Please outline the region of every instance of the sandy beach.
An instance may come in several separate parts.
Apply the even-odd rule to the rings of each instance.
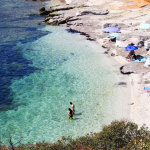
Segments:
[[[52,17],[53,11],[48,16],[45,20],[48,24],[52,24],[58,22],[62,23],[68,27],[73,31],[78,32],[87,37],[88,40],[93,40],[99,43],[100,47],[102,46],[105,50],[107,55],[112,61],[116,61],[118,69],[123,68],[122,71],[124,77],[128,79],[126,88],[128,89],[130,97],[128,104],[130,108],[130,113],[129,120],[134,122],[141,126],[144,124],[150,128],[150,93],[144,91],[144,87],[150,87],[150,66],[145,66],[145,62],[141,62],[137,63],[129,61],[126,57],[128,53],[125,50],[125,45],[133,44],[139,47],[135,54],[150,59],[150,52],[146,49],[145,45],[146,41],[150,40],[150,29],[143,30],[139,28],[140,25],[146,23],[150,23],[150,2],[142,0],[142,1],[135,0],[131,1],[119,0],[114,0],[113,2],[110,0],[101,1],[93,0],[81,0],[80,2],[77,0],[72,1],[70,0],[66,0],[67,6],[67,9],[59,11],[59,14],[61,11],[61,15]],[[109,33],[103,33],[103,28],[107,27],[112,26],[120,28],[120,36],[116,38],[116,42],[109,41],[104,42],[104,38],[110,36]],[[86,7],[74,7],[74,6],[84,5]],[[137,45],[142,41],[144,44],[141,46]],[[69,6],[73,6],[74,8],[68,8]],[[144,37],[144,40],[138,40]],[[66,8],[66,4],[65,6],[60,6]]]
[[[129,84],[127,88],[131,91],[131,96],[130,103],[131,101],[130,107],[131,113],[130,120],[136,123],[140,126],[145,125],[150,128],[150,108],[149,110],[150,104],[150,94],[145,92],[144,91],[144,87],[149,86],[150,86],[150,68],[144,68],[143,70],[143,64],[144,66],[143,62],[142,65],[140,64],[137,65],[141,65],[140,69],[141,70],[136,73],[130,74],[129,77]],[[122,10],[123,5],[126,6],[126,10],[124,10],[126,14],[127,15],[125,15],[121,13],[121,15],[124,17],[117,18],[122,21],[129,19],[128,20],[130,22],[141,24],[145,22],[146,22],[147,18],[149,18],[150,17],[149,13],[142,15],[142,13],[150,11],[150,2],[147,6],[148,3],[144,1],[140,1],[140,3],[131,3],[123,1],[116,1],[112,4],[110,4],[106,5],[106,8],[114,9],[112,11],[115,9],[120,9]],[[119,55],[114,58],[120,65],[124,65],[129,62],[125,59],[125,55],[123,55],[127,52],[123,52],[125,53]],[[98,2],[95,1],[97,0],[89,0],[88,3],[88,4],[92,6],[95,5],[102,5],[102,3]],[[139,51],[139,55],[140,54],[146,55],[147,53],[145,49],[143,48]],[[142,6],[144,5],[149,8],[148,9],[144,8],[141,9],[140,7]],[[135,7],[134,9],[130,9],[131,6],[136,6]],[[148,30],[148,36],[150,36],[150,32]],[[127,14],[129,13],[130,10],[130,14],[128,16]],[[133,20],[137,17],[138,19]],[[133,18],[134,19],[132,20],[129,18]],[[109,3],[110,1],[108,0],[107,2]],[[139,16],[138,14],[139,12]]]

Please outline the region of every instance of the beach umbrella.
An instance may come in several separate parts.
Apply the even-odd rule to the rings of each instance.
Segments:
[[[104,32],[108,33],[111,32],[117,32],[121,29],[114,27],[109,26],[111,27],[104,28],[103,31]]]
[[[121,34],[119,33],[113,33],[108,35],[111,35],[109,36],[117,37]]]
[[[130,46],[125,47],[126,51],[130,51],[137,50],[139,48],[133,45],[128,45]]]
[[[144,29],[149,29],[150,28],[150,24],[143,24],[139,26],[141,27],[139,28]]]

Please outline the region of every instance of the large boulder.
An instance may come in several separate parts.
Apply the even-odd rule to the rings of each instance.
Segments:
[[[40,6],[39,11],[45,11],[45,7],[41,7]]]

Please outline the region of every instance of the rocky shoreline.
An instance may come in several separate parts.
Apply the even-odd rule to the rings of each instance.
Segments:
[[[80,3],[76,0],[71,3],[58,6],[52,6],[49,10],[45,10],[45,8],[40,8],[40,14],[46,16],[44,22],[50,25],[64,25],[70,28],[70,31],[79,33],[87,37],[87,40],[93,40],[99,43],[105,50],[105,54],[114,59],[120,64],[120,72],[125,75],[129,75],[130,84],[131,92],[131,120],[140,125],[144,123],[150,128],[150,122],[148,121],[150,118],[150,110],[144,108],[150,106],[150,102],[147,100],[150,100],[149,93],[144,93],[144,87],[150,87],[150,29],[140,29],[140,25],[144,24],[150,24],[150,4],[140,4],[139,8],[133,7],[138,5],[132,2],[127,3],[126,1],[122,0],[115,0],[112,4],[110,0],[106,0],[105,3],[95,3],[97,2],[92,3],[92,0],[81,0]],[[126,58],[128,52],[125,50],[125,46],[132,44],[139,47],[135,54],[147,58],[146,62],[140,62],[138,63],[130,61]],[[104,33],[103,29],[110,26],[120,28],[119,36],[114,38],[115,37],[110,36],[110,33]],[[131,9],[132,7],[135,9]]]
[[[86,36],[88,40],[93,40],[98,41],[103,48],[106,48],[106,53],[112,56],[121,56],[125,58],[127,54],[123,48],[130,44],[133,44],[139,47],[139,50],[137,51],[137,55],[145,56],[149,57],[150,43],[150,29],[145,30],[139,29],[139,25],[143,23],[150,23],[150,7],[136,9],[130,10],[132,9],[126,10],[121,9],[117,10],[110,10],[102,9],[101,6],[88,6],[84,4],[63,4],[65,5],[51,7],[48,11],[43,8],[40,8],[40,15],[47,15],[44,21],[48,24],[53,25],[57,25],[64,24],[68,26],[72,32],[78,32]],[[147,61],[147,68],[143,67],[143,63],[128,63],[124,65],[126,66],[120,68],[123,74],[135,73],[139,73],[143,72],[148,73],[150,68],[150,61]],[[120,29],[120,36],[115,39],[115,42],[109,42],[109,41],[104,43],[104,38],[110,37],[109,33],[103,33],[102,29],[110,26],[116,27]]]

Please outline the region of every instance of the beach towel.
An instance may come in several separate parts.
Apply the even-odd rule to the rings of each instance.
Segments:
[[[144,87],[144,91],[146,92],[150,92],[150,87]]]
[[[137,59],[138,60],[133,60],[133,62],[146,62],[147,58],[148,57],[141,57],[141,60]]]
[[[105,37],[104,39],[103,37],[103,43],[113,42],[110,40],[113,38],[109,37]]]

